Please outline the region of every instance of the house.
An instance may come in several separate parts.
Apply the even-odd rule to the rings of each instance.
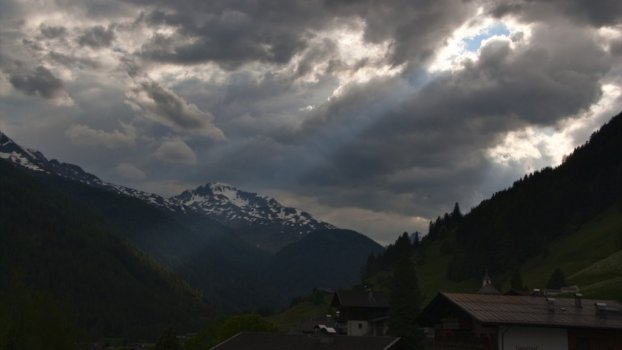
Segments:
[[[331,307],[337,309],[335,319],[340,326],[341,333],[353,336],[382,336],[387,334],[388,327],[387,323],[389,308],[389,302],[387,297],[383,294],[371,291],[337,291],[333,296]]]
[[[622,305],[613,301],[583,299],[580,294],[573,298],[555,298],[539,295],[524,296],[516,295],[473,294],[439,293],[422,312],[418,319],[421,325],[434,328],[432,339],[427,349],[441,350],[448,349],[457,350],[461,349],[538,350],[552,349],[589,350],[601,349],[612,350],[622,350]]]
[[[327,350],[394,350],[400,338],[383,336],[381,337],[362,336],[360,337],[352,337],[340,335],[332,335],[322,334],[316,335],[294,334],[286,334],[259,332],[242,332],[211,348],[211,350],[314,350],[318,349]]]

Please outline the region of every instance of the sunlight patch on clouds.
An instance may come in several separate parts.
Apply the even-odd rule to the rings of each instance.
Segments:
[[[188,80],[197,80],[208,83],[211,85],[225,85],[230,76],[230,73],[228,73],[214,63],[210,62],[191,66],[187,66],[170,64],[160,64],[146,67],[146,72],[149,77],[165,86],[170,87],[175,84]]]
[[[600,100],[580,115],[571,117],[564,120],[556,127],[546,127],[530,126],[520,130],[509,132],[504,138],[500,144],[488,150],[486,155],[496,164],[507,167],[519,164],[524,172],[531,172],[546,166],[559,166],[567,155],[572,154],[572,150],[587,140],[578,140],[573,136],[580,131],[587,131],[581,134],[590,134],[601,125],[601,118],[609,116],[615,111],[622,107],[619,99],[622,95],[622,88],[609,84],[602,87],[603,94]]]
[[[562,157],[570,152],[572,148],[571,140],[566,137],[563,132],[556,132],[553,128],[528,127],[518,131],[513,131],[507,134],[501,144],[489,150],[488,155],[495,163],[507,166],[514,162],[524,163],[528,170],[534,170],[538,168],[533,162],[538,161],[548,156],[553,159],[554,165],[558,165],[561,161]]]
[[[394,66],[389,63],[387,59],[390,55],[393,46],[391,41],[386,41],[376,44],[365,41],[364,36],[365,26],[365,22],[361,21],[357,21],[353,27],[349,27],[337,29],[320,34],[320,38],[324,36],[327,38],[337,38],[336,42],[338,55],[339,60],[343,62],[347,68],[336,73],[340,83],[333,93],[332,97],[339,96],[349,84],[362,84],[376,78],[385,77],[391,77],[401,73],[406,65],[400,65]]]
[[[355,84],[362,84],[376,78],[395,76],[403,71],[404,65],[392,65],[388,60],[392,52],[393,42],[388,40],[380,43],[372,43],[365,40],[364,36],[366,23],[362,20],[352,20],[345,24],[322,31],[313,33],[313,38],[309,40],[307,49],[294,56],[289,64],[283,69],[277,72],[281,74],[289,75],[298,70],[308,57],[321,49],[325,50],[324,57],[315,60],[307,72],[296,79],[298,84],[315,84],[324,76],[331,75],[338,79],[339,83],[337,88],[333,92],[333,97],[341,94],[348,85]]]
[[[610,50],[611,44],[617,41],[622,40],[622,26],[618,27],[603,27],[598,29],[597,32],[596,40],[603,50],[608,51]]]
[[[482,47],[492,40],[507,40],[512,48],[518,45],[524,45],[529,42],[531,35],[531,30],[529,25],[520,23],[510,18],[506,18],[501,22],[491,17],[483,17],[480,10],[477,15],[467,21],[453,32],[446,41],[446,45],[438,51],[435,58],[430,64],[427,69],[429,73],[438,73],[447,71],[451,72],[461,70],[467,61],[477,62]]]

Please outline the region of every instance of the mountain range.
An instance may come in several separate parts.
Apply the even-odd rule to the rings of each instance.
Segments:
[[[58,200],[80,209],[75,211],[76,220],[82,220],[82,212],[88,213],[85,220],[149,259],[153,259],[152,264],[174,274],[175,278],[202,293],[201,302],[214,312],[230,312],[272,310],[287,305],[292,298],[305,294],[317,287],[333,288],[346,287],[356,282],[360,274],[360,268],[369,254],[382,251],[382,247],[362,234],[340,229],[316,219],[302,210],[283,206],[272,198],[241,190],[223,183],[210,183],[169,198],[106,182],[75,165],[47,159],[43,153],[20,146],[4,134],[0,133],[0,163],[16,170],[0,173],[0,178],[11,175],[33,184],[42,191],[57,194]],[[3,210],[20,205],[4,194],[0,199]],[[331,266],[340,265],[339,269],[326,269],[320,273],[307,273],[319,266]],[[1,234],[10,237],[21,234],[16,227]],[[23,264],[10,264],[8,269],[19,270]],[[52,194],[46,197],[49,205],[54,206]],[[54,212],[41,212],[42,220]],[[36,206],[37,197],[33,196],[31,205]],[[46,228],[41,226],[39,234],[45,234]],[[82,256],[89,256],[88,252],[81,252]]]
[[[204,214],[208,217],[238,231],[250,242],[263,249],[275,251],[311,232],[322,229],[335,229],[333,225],[319,221],[306,212],[298,209],[284,206],[273,198],[241,190],[225,183],[208,183],[195,189],[187,190],[176,196],[165,198],[160,195],[102,181],[96,176],[85,171],[77,165],[61,162],[55,159],[49,160],[39,151],[22,147],[0,131],[0,158],[31,171],[51,175],[55,175],[91,186],[136,198],[148,204],[173,213],[195,212]]]

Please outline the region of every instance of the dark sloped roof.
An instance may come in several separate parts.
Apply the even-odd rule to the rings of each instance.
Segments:
[[[385,308],[389,308],[390,307],[388,299],[384,294],[376,292],[360,291],[345,291],[341,290],[336,292],[333,299],[331,306],[354,307]]]
[[[554,302],[554,312],[549,311],[549,306],[545,297],[541,296],[526,296],[504,295],[472,294],[440,293],[422,312],[420,319],[424,323],[436,322],[448,305],[458,308],[483,324],[500,325],[544,326],[553,327],[603,329],[622,329],[622,305],[614,301],[586,299],[582,299],[582,308],[575,307],[575,298],[557,298]],[[597,315],[595,302],[605,302],[607,306],[606,317],[601,314]]]
[[[290,334],[267,333],[257,332],[241,332],[235,336],[213,347],[212,350],[302,350],[314,350],[318,349],[339,350],[386,350],[391,349],[399,339],[394,337],[371,337],[363,336],[359,337],[347,336],[325,336]]]

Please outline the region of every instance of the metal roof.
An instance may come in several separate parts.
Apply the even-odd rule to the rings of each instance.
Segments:
[[[387,350],[392,348],[396,344],[399,339],[395,337],[349,336],[320,335],[283,334],[273,333],[251,332],[242,332],[229,339],[211,348],[211,350],[301,350],[315,350],[319,349],[338,350]]]
[[[439,293],[422,314],[423,318],[442,317],[438,315],[439,305],[448,303],[457,307],[483,324],[496,325],[508,325],[541,326],[571,328],[611,329],[622,329],[622,305],[614,301],[606,300],[581,299],[581,308],[575,307],[575,298],[558,298],[554,299],[538,296],[494,295],[478,294]],[[601,304],[606,302],[606,308]],[[601,303],[600,307],[594,303]]]

